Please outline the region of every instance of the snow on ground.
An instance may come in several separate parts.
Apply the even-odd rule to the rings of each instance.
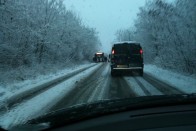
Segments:
[[[141,85],[144,85],[146,89],[147,91],[148,89],[148,93],[149,91],[151,95],[163,95],[163,93],[158,90],[158,89],[153,86],[148,82],[141,77],[137,77],[138,81],[141,81],[139,82],[143,84]]]
[[[166,70],[159,68],[153,65],[145,65],[144,68],[144,72],[156,77],[157,78],[169,84],[186,93],[196,93],[196,79],[193,75],[191,76],[187,76],[177,73],[176,73]]]
[[[20,124],[24,122],[29,119],[31,119],[44,114],[64,96],[70,92],[75,86],[76,83],[85,77],[86,77],[100,66],[100,64],[97,65],[69,79],[56,86],[25,102],[19,104],[15,107],[10,110],[9,110],[4,114],[0,116],[0,125],[6,129],[14,125]],[[144,71],[149,74],[175,87],[180,90],[184,91],[186,93],[196,93],[196,78],[193,76],[186,76],[166,70],[157,67],[153,65],[145,65]],[[16,86],[20,87],[20,89],[16,90],[13,89],[12,92],[7,92],[7,96],[11,95],[18,92],[26,90],[35,86],[36,84],[48,81],[55,78],[66,74],[79,69],[90,66],[92,64],[87,64],[79,66],[78,66],[72,69],[66,69],[56,74],[51,75],[49,76],[37,78],[36,80],[29,81],[25,84],[21,84],[21,83],[12,87],[13,88]],[[125,77],[126,81],[130,84],[130,86],[134,92],[140,96],[144,96],[146,95],[135,80],[134,78],[129,77]],[[146,88],[151,92],[159,92],[154,90],[154,89],[155,88]],[[138,78],[141,83],[145,85],[145,87],[149,85],[148,83],[144,83],[142,80]],[[6,92],[4,88],[0,88],[1,93],[2,92]],[[105,76],[105,74],[109,68],[106,68],[106,69],[102,75]],[[103,96],[104,92],[105,91],[101,90],[102,94]],[[0,94],[0,98],[1,96],[3,94]]]
[[[39,76],[34,79],[30,80],[28,80],[14,84],[10,85],[9,88],[5,88],[1,86],[0,87],[0,101],[4,101],[8,98],[12,96],[20,93],[30,89],[39,85],[45,83],[54,79],[65,75],[66,74],[68,74],[76,70],[80,70],[79,69],[87,67],[96,63],[85,63],[87,64],[78,65],[73,67],[67,68],[58,72],[54,74],[51,74],[43,76],[44,75],[40,76]]]
[[[130,77],[124,77],[124,78],[128,84],[131,89],[134,93],[135,94],[138,96],[146,96],[146,95],[142,89],[141,88],[139,84],[138,86],[138,84],[135,80],[134,78]]]
[[[79,81],[85,77],[86,77],[91,73],[97,69],[101,64],[99,64],[95,66],[87,70],[86,70],[79,74],[65,81],[46,91],[42,93],[37,96],[32,98],[29,100],[18,105],[12,109],[7,111],[6,113],[1,116],[0,117],[0,124],[3,128],[8,129],[11,125],[11,127],[15,125],[21,124],[28,120],[44,114],[54,105],[63,97],[67,94],[75,87],[74,85]]]
[[[108,91],[109,90],[109,86],[107,86],[109,80],[110,70],[110,66],[108,63],[106,67],[101,74],[101,76],[97,78],[97,82],[96,80],[97,85],[94,89],[94,92],[93,90],[92,94],[88,100],[88,103],[95,101],[101,100],[105,99],[106,95],[106,94]]]

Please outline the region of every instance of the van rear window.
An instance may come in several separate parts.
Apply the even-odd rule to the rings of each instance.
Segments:
[[[140,45],[132,44],[118,44],[114,45],[114,48],[113,49],[115,50],[115,54],[140,54],[140,49],[141,49]]]

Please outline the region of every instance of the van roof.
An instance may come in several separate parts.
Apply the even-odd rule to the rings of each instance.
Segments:
[[[113,43],[115,44],[141,44],[139,42],[133,41],[122,41],[118,42]]]
[[[121,42],[115,42],[117,43],[113,44],[113,48],[116,44],[117,47],[117,45],[126,44],[131,44],[140,46],[140,43],[135,41],[123,41]]]

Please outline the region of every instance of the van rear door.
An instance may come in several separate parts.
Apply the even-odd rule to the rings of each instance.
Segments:
[[[140,45],[134,44],[129,44],[129,52],[130,50],[129,55],[129,62],[130,66],[141,66],[143,63],[143,51]]]
[[[115,64],[116,65],[124,65],[128,67],[132,67],[141,66],[143,63],[142,53],[143,53],[140,45],[136,44],[118,44],[114,45],[114,46],[112,50],[112,60]]]

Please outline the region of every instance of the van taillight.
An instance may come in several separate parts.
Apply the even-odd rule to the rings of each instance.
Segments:
[[[143,50],[141,48],[140,50],[140,54],[143,54]]]
[[[112,54],[116,53],[114,52],[116,51],[112,50]]]

